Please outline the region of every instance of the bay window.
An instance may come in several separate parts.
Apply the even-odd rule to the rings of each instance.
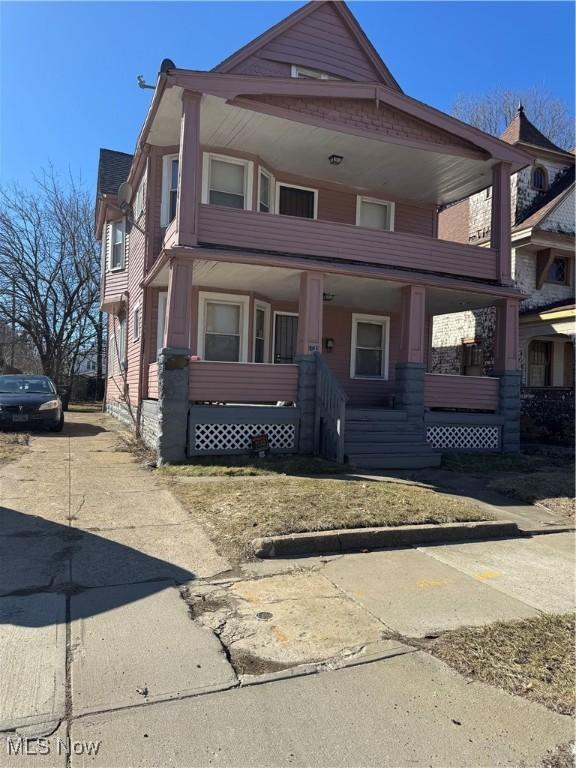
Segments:
[[[203,166],[203,203],[247,210],[251,209],[251,199],[253,163],[249,161],[225,156],[205,154]]]
[[[388,378],[389,318],[384,316],[361,315],[352,314],[351,374],[351,378]]]
[[[200,316],[198,345],[201,358],[208,361],[235,362],[245,361],[247,357],[247,351],[246,347],[249,301],[249,297],[224,294],[201,293],[199,299]]]

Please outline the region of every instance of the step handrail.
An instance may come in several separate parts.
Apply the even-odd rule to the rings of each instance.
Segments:
[[[316,371],[316,397],[315,420],[315,453],[339,463],[344,463],[344,439],[347,397],[343,389],[336,379],[332,371],[320,353],[315,351]]]

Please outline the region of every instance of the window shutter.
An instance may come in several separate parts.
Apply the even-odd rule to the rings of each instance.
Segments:
[[[111,237],[111,224],[107,223],[105,227],[104,259],[105,263],[105,270],[108,270],[110,265],[110,259]]]
[[[125,268],[128,262],[129,248],[130,234],[128,231],[125,231],[125,236],[124,241],[125,239],[124,259],[124,263],[123,265]]]

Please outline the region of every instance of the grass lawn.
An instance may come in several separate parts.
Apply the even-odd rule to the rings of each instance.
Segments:
[[[213,477],[252,476],[277,475],[298,475],[339,474],[352,471],[350,466],[331,462],[317,457],[305,456],[292,456],[270,455],[263,458],[250,456],[208,457],[197,457],[191,462],[186,464],[172,465],[161,468],[160,472],[170,476],[193,477],[207,476]]]
[[[453,522],[486,519],[487,515],[472,503],[410,484],[341,479],[277,477],[248,480],[240,478],[217,479],[186,483],[170,482],[170,487],[188,511],[193,521],[204,527],[222,555],[235,562],[252,557],[250,543],[254,537],[343,528]]]
[[[16,460],[25,452],[30,440],[30,434],[26,433],[8,432],[0,432],[0,465]]]
[[[575,511],[575,481],[573,471],[568,469],[552,471],[539,471],[502,478],[492,480],[489,484],[490,488],[506,495],[511,496],[530,504],[537,502],[542,504],[554,512],[562,516],[572,516]]]
[[[465,628],[444,634],[429,647],[430,651],[461,673],[474,680],[491,684],[544,705],[550,709],[563,714],[574,714],[576,710],[576,690],[574,685],[576,670],[574,646],[575,620],[574,614],[544,615],[529,619],[509,622],[499,622],[480,628]]]
[[[442,468],[457,472],[476,473],[511,471],[519,472],[531,470],[536,467],[542,466],[543,462],[541,458],[522,454],[482,453],[461,453],[459,454],[445,454],[442,458]]]
[[[93,413],[98,413],[102,412],[102,402],[70,402],[68,408],[68,412]]]

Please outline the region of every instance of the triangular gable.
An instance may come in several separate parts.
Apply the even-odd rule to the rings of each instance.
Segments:
[[[545,214],[537,224],[539,230],[562,232],[573,234],[575,230],[575,187],[573,186],[567,190]]]
[[[290,65],[297,65],[323,71],[348,80],[378,82],[401,92],[399,86],[344,2],[322,1],[310,2],[239,50],[216,67],[213,71],[225,73],[290,77]]]

